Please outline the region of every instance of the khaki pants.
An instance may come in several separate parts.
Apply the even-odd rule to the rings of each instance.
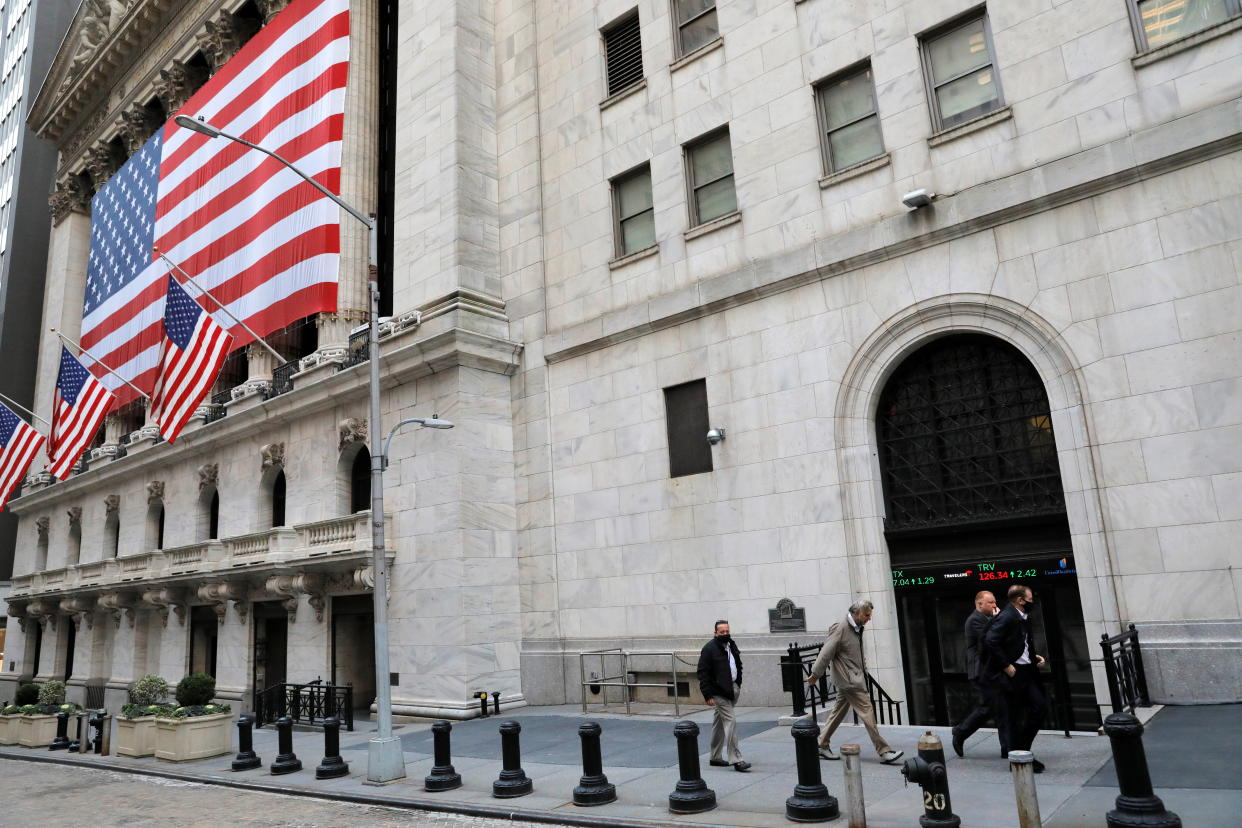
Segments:
[[[739,747],[736,727],[735,706],[740,696],[740,684],[734,684],[734,700],[718,696],[714,698],[714,716],[710,752],[710,759],[716,761],[726,761],[732,764],[742,761]],[[727,759],[725,754],[727,749]]]
[[[837,700],[834,708],[821,729],[818,741],[820,746],[826,746],[830,744],[831,737],[851,707],[857,713],[873,743],[877,752],[882,755],[891,749],[879,731],[868,694],[865,689],[838,688]]]

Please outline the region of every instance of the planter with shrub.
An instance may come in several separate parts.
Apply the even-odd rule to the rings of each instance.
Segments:
[[[0,709],[0,745],[12,745],[18,743],[19,717],[21,713],[21,706],[14,704],[9,704]]]
[[[153,756],[156,751],[157,730],[155,717],[169,706],[162,703],[170,689],[166,680],[156,675],[148,675],[138,679],[129,692],[130,702],[122,706],[121,716],[117,718],[117,754],[134,757]]]
[[[47,746],[55,739],[57,719],[58,712],[75,713],[80,707],[73,703],[65,703],[66,684],[61,681],[49,681],[38,687],[35,703],[19,706],[17,741],[21,746],[37,748]]]
[[[232,718],[229,704],[212,704],[215,690],[215,680],[209,675],[201,673],[188,676],[178,683],[175,695],[177,705],[161,705],[155,714],[156,738],[155,757],[171,761],[184,761],[221,755],[231,752],[232,746],[231,730]]]

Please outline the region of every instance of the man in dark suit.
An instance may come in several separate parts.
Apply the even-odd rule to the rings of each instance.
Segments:
[[[1045,664],[1045,659],[1036,653],[1028,615],[1035,605],[1034,595],[1028,587],[1014,583],[1006,594],[1010,604],[992,622],[985,633],[984,642],[987,656],[986,675],[997,682],[1002,689],[1006,710],[1008,750],[1029,750],[1045,716],[1047,706],[1038,669]],[[1033,764],[1036,773],[1044,772],[1044,764],[1036,759]]]
[[[965,621],[964,632],[966,647],[966,660],[967,678],[974,684],[978,701],[974,710],[952,730],[952,747],[959,757],[964,756],[964,742],[991,718],[996,719],[1002,755],[1007,753],[1008,747],[1002,693],[994,681],[985,680],[982,675],[981,664],[983,660],[983,637],[988,627],[999,612],[994,594],[989,591],[979,591],[975,597],[975,608]]]
[[[740,696],[742,677],[742,661],[739,650],[731,638],[728,620],[718,620],[715,625],[715,636],[702,649],[697,669],[700,688],[707,704],[714,708],[714,716],[709,765],[724,767],[732,766],[736,771],[747,772],[751,767],[750,763],[743,760],[739,749],[736,729],[735,706]]]

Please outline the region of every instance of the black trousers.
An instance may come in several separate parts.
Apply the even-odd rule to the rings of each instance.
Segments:
[[[998,730],[998,740],[1002,754],[1007,752],[1009,748],[1007,715],[1004,694],[996,684],[981,680],[972,680],[978,700],[975,708],[958,724],[953,729],[953,734],[965,741],[981,727],[985,726],[990,719],[994,719]]]
[[[1009,750],[1029,750],[1044,720],[1047,710],[1047,703],[1043,692],[1042,683],[1037,667],[1033,665],[1017,665],[1015,675],[1009,678],[1003,694],[1008,724]]]

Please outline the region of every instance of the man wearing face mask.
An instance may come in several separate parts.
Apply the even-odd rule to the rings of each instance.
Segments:
[[[715,622],[715,636],[702,649],[697,669],[697,675],[702,693],[708,705],[714,708],[714,716],[709,765],[721,767],[732,766],[736,771],[747,772],[751,767],[750,763],[743,760],[739,749],[736,729],[735,706],[740,696],[742,677],[742,661],[739,650],[731,638],[729,622],[722,619]]]
[[[997,722],[999,742],[1003,756],[1008,752],[1005,716],[1001,693],[995,682],[987,680],[982,669],[986,660],[983,650],[983,639],[987,629],[1000,611],[992,592],[984,590],[976,594],[974,604],[975,608],[965,621],[964,629],[967,678],[975,687],[977,702],[975,707],[952,731],[952,748],[959,757],[964,756],[964,743],[993,716]]]
[[[1046,663],[1044,658],[1035,652],[1029,616],[1035,605],[1034,595],[1030,588],[1014,583],[1007,592],[1009,604],[992,622],[984,636],[984,643],[988,660],[987,673],[1001,688],[1005,701],[1006,730],[1009,750],[1029,750],[1046,714],[1047,706],[1038,669]],[[1045,765],[1036,759],[1033,764],[1035,773],[1042,773]]]

